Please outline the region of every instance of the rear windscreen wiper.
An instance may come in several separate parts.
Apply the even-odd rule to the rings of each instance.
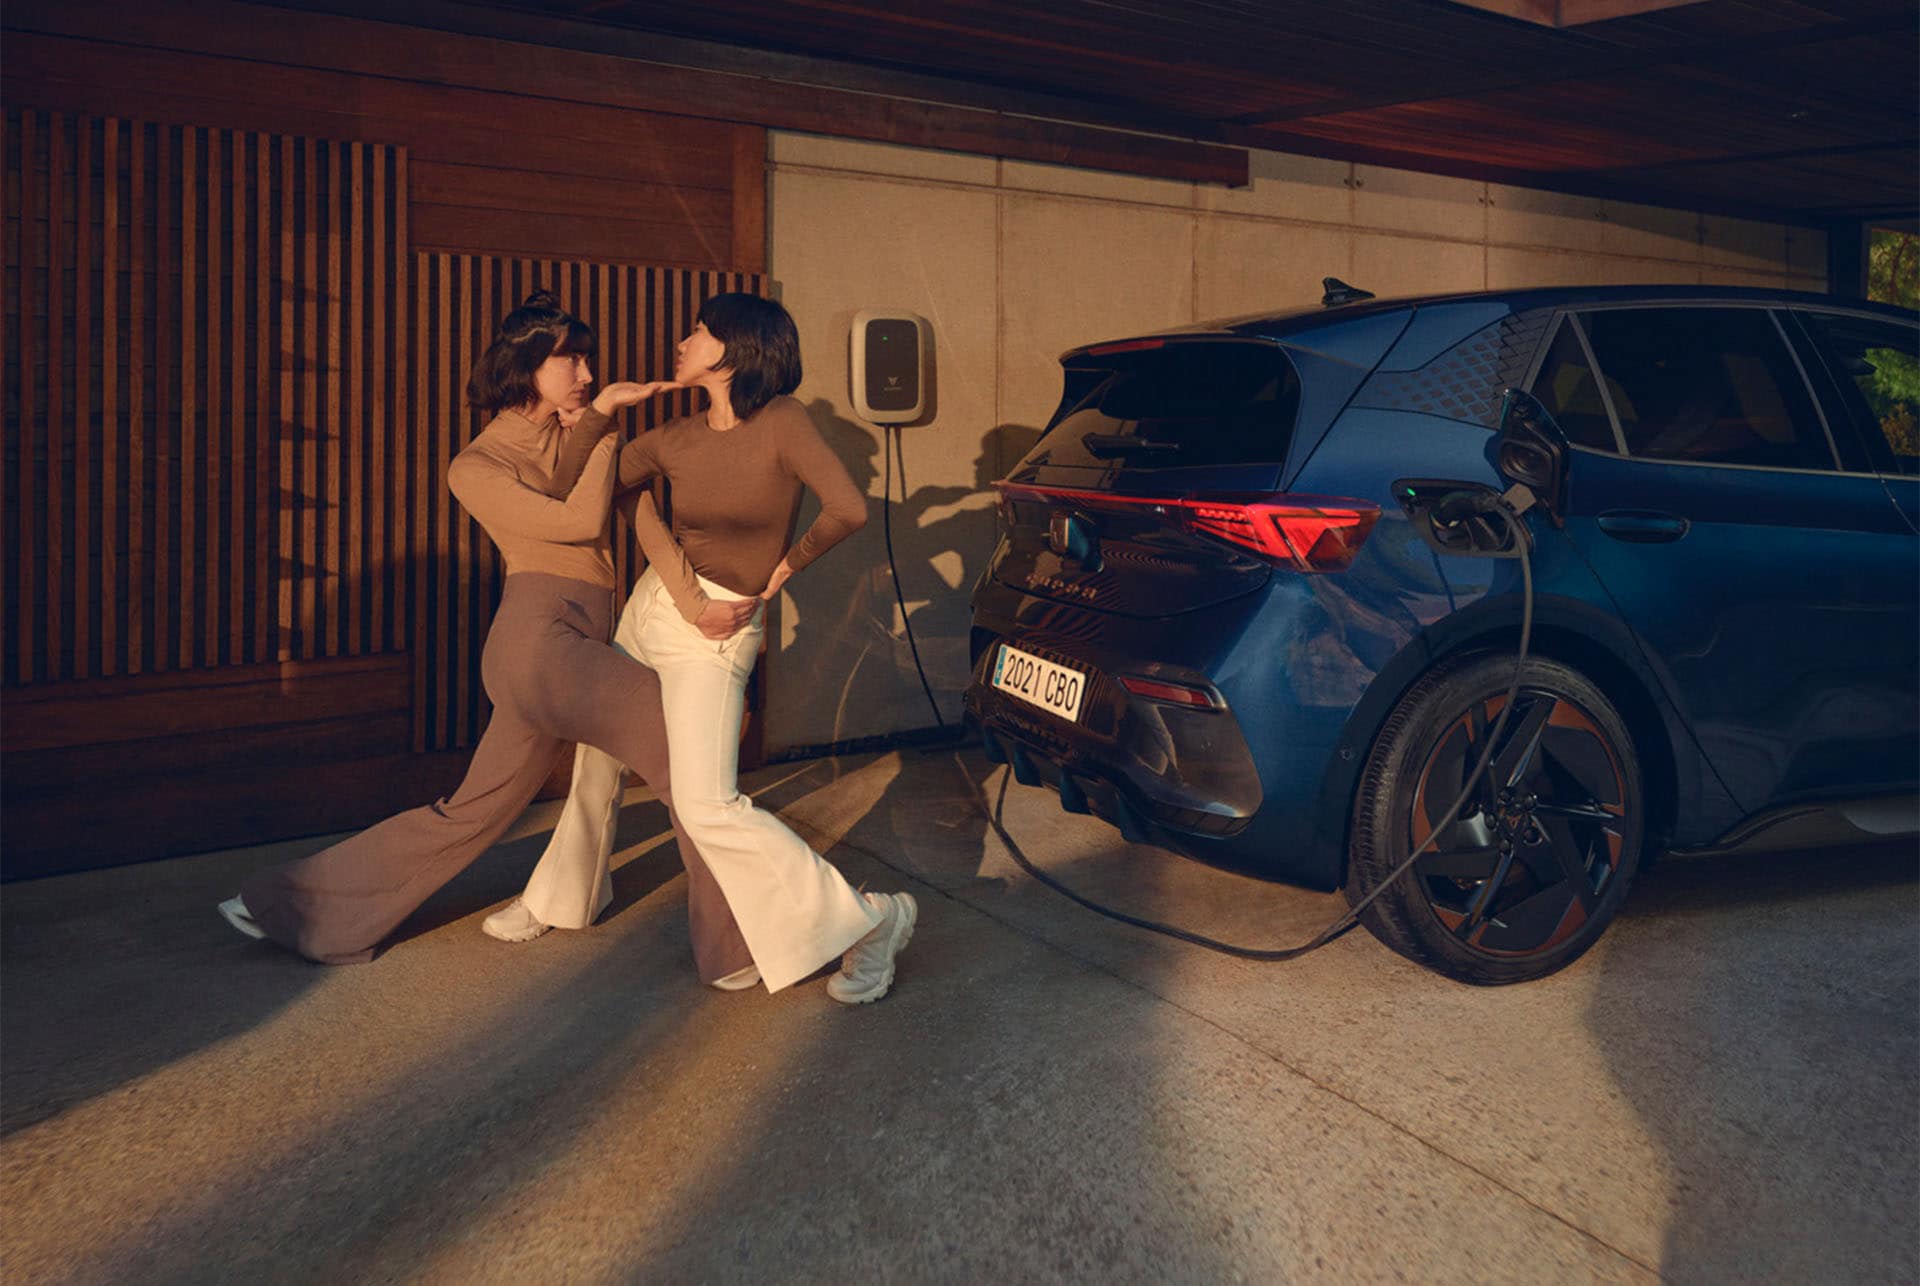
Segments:
[[[1088,433],[1081,438],[1081,442],[1091,456],[1098,459],[1108,459],[1133,454],[1179,452],[1182,448],[1181,443],[1149,440],[1122,434],[1100,434]]]

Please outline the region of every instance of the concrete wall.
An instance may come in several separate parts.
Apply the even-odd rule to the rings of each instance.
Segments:
[[[1236,190],[778,132],[769,135],[769,271],[803,335],[807,375],[798,395],[873,501],[870,525],[797,578],[779,606],[769,644],[768,752],[933,726],[904,635],[882,534],[882,432],[854,419],[847,385],[851,317],[870,307],[914,310],[931,321],[937,367],[933,421],[901,430],[892,527],[901,588],[942,717],[956,720],[967,675],[968,593],[992,548],[996,523],[987,484],[1021,458],[1059,398],[1058,354],[1072,345],[1215,317],[1314,303],[1328,274],[1384,296],[1556,284],[1700,283],[1826,289],[1824,237],[1813,231],[1273,153],[1254,153],[1251,186]]]

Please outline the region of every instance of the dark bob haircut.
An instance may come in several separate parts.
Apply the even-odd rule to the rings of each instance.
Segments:
[[[737,417],[745,420],[778,396],[791,393],[798,387],[802,376],[799,339],[793,319],[780,303],[747,293],[733,292],[712,295],[702,306],[697,319],[725,348],[717,368],[731,373],[730,402]]]
[[[558,296],[549,290],[537,290],[501,321],[498,332],[471,372],[465,393],[469,403],[492,417],[504,409],[523,407],[538,400],[533,375],[548,358],[557,355],[596,356],[598,342],[592,329],[561,308]]]

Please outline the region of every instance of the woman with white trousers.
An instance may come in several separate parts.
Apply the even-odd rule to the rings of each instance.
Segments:
[[[783,989],[845,953],[827,991],[842,1003],[865,1003],[885,995],[918,915],[910,894],[861,894],[777,817],[759,809],[737,787],[738,744],[747,683],[764,633],[763,612],[730,638],[712,640],[694,624],[712,603],[771,599],[788,579],[866,521],[866,501],[791,393],[801,376],[797,329],[778,302],[733,292],[708,299],[692,332],[676,348],[675,383],[707,391],[708,408],[639,435],[620,452],[617,485],[623,493],[664,476],[672,485],[672,536],[680,548],[646,549],[649,561],[686,559],[697,574],[697,589],[671,590],[651,566],[636,585],[615,632],[613,644],[659,674],[677,814],[724,894],[755,964],[716,984]],[[522,941],[602,904],[620,791],[619,762],[583,743],[576,752],[573,784],[559,824],[524,894],[487,920],[487,933]],[[591,409],[570,430],[548,491],[563,498],[612,423]],[[798,541],[788,542],[803,485],[818,496],[822,511]]]
[[[459,788],[437,803],[403,812],[315,854],[257,872],[218,909],[233,927],[252,938],[268,938],[317,962],[352,963],[369,960],[396,926],[491,845],[525,808],[568,743],[601,744],[648,781],[673,816],[659,681],[654,674],[606,645],[616,606],[609,514],[614,458],[608,441],[564,503],[547,494],[562,452],[563,428],[586,407],[596,336],[546,291],[537,291],[506,316],[468,378],[468,399],[493,418],[447,468],[447,487],[500,549],[507,574],[482,656],[482,676],[494,709]],[[750,966],[751,958],[716,883],[690,840],[679,847],[688,871],[691,940],[702,977],[716,984]],[[635,404],[672,385],[622,383],[609,386],[594,401],[606,413]],[[702,628],[722,639],[751,614],[716,602],[703,617]],[[645,545],[678,554],[651,507],[637,516]],[[694,569],[677,559],[663,570],[689,597],[697,595]]]

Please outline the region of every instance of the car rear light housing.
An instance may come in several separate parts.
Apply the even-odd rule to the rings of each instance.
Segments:
[[[1379,506],[1366,501],[1305,495],[1253,493],[1205,493],[1180,496],[1136,496],[1001,481],[994,484],[1002,516],[1011,519],[1010,504],[1024,500],[1093,510],[1158,512],[1197,533],[1246,549],[1273,563],[1301,573],[1339,572],[1348,568],[1380,516]]]
[[[1122,675],[1117,678],[1122,687],[1132,694],[1153,700],[1190,708],[1211,710],[1221,708],[1211,692],[1199,686],[1140,676]]]

